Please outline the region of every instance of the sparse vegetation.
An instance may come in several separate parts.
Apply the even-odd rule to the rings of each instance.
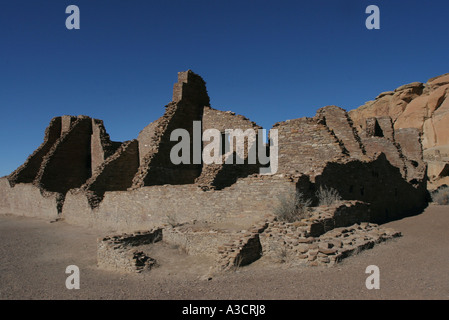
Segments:
[[[432,201],[440,205],[449,205],[449,186],[445,186],[441,188],[432,193]]]
[[[274,212],[279,219],[283,221],[290,222],[294,222],[302,219],[308,217],[310,211],[310,207],[312,202],[310,199],[305,199],[302,193],[295,192],[290,194],[279,196],[279,205],[275,208]]]
[[[318,199],[319,206],[329,206],[337,203],[341,201],[341,197],[336,189],[332,188],[328,188],[326,187],[320,186],[319,190],[317,190],[316,195]]]

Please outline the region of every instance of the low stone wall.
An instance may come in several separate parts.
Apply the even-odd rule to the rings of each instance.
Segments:
[[[315,207],[311,217],[291,223],[280,221],[273,215],[266,215],[263,219],[246,229],[240,229],[229,224],[215,224],[196,222],[172,226],[167,225],[152,230],[133,234],[107,237],[98,240],[98,266],[104,269],[128,271],[140,271],[150,268],[156,264],[155,260],[149,257],[143,251],[137,251],[136,247],[158,241],[177,246],[187,254],[195,256],[201,255],[211,257],[215,259],[214,271],[221,272],[231,270],[250,264],[261,258],[277,263],[284,263],[292,266],[299,265],[317,266],[322,265],[331,266],[345,258],[366,249],[372,248],[376,244],[401,235],[399,232],[362,221],[369,218],[368,204],[354,200],[328,207]]]
[[[20,216],[34,217],[52,220],[58,218],[58,194],[47,192],[44,195],[39,188],[31,184],[26,184],[18,183],[12,188],[6,178],[0,178],[0,214],[12,214]]]
[[[395,231],[391,229],[382,228],[375,224],[371,224],[367,222],[346,227],[337,228],[327,232],[319,237],[297,237],[294,224],[286,224],[269,227],[264,233],[260,234],[260,240],[263,250],[263,256],[272,261],[279,263],[285,263],[291,266],[297,265],[318,266],[331,266],[339,262],[343,259],[359,252],[363,250],[372,248],[376,244],[400,236],[400,232]]]
[[[305,232],[303,232],[305,236],[318,237],[327,232],[336,228],[347,226],[357,223],[370,221],[370,208],[369,204],[359,201],[344,201],[346,202],[336,204],[329,207],[319,207],[316,214],[305,223],[307,223]]]
[[[348,201],[338,203],[329,207],[317,207],[311,217],[296,222],[290,223],[274,220],[270,223],[264,232],[260,234],[260,242],[263,249],[263,256],[275,261],[295,265],[309,265],[313,266],[324,265],[332,265],[351,255],[372,247],[376,244],[401,235],[392,229],[384,229],[375,224],[370,223],[370,209],[368,204],[358,201]]]
[[[218,248],[224,244],[222,243],[228,243],[235,237],[235,233],[224,230],[216,230],[212,229],[208,231],[202,230],[194,230],[191,228],[176,228],[168,227],[163,230],[163,238],[165,242],[171,245],[177,246],[190,255],[207,255],[216,258],[218,253]]]
[[[217,248],[218,258],[215,268],[219,271],[225,271],[242,266],[247,265],[259,259],[263,253],[263,248],[259,239],[259,234],[265,230],[269,225],[269,219],[261,223],[244,232],[244,233],[234,235],[232,241],[223,244]]]
[[[130,272],[140,272],[151,268],[156,265],[156,260],[146,255],[144,252],[133,249],[133,247],[149,244],[152,244],[162,239],[162,229],[154,229],[146,232],[138,232],[130,235],[126,234],[106,237],[97,240],[97,266],[102,269],[108,270]]]
[[[91,208],[86,197],[83,193],[69,192],[66,197],[62,215],[68,223],[90,227],[109,232],[128,232],[136,230],[148,229],[166,224],[169,216],[175,216],[178,223],[190,222],[194,220],[216,222],[232,219],[237,220],[242,226],[251,225],[262,219],[265,214],[272,213],[273,207],[277,204],[279,195],[283,193],[289,193],[295,190],[295,183],[290,179],[279,176],[260,176],[240,179],[232,186],[218,191],[202,191],[197,185],[169,185],[145,187],[129,191],[106,192],[103,200],[96,209]]]

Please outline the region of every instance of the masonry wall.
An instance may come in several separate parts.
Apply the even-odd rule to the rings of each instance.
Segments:
[[[249,129],[253,129],[256,137],[244,139],[244,145],[237,148],[237,141],[233,138],[233,150],[223,150],[224,145],[224,141],[219,141],[222,148],[222,164],[203,164],[201,176],[197,178],[195,182],[203,187],[212,187],[219,189],[230,186],[239,178],[245,177],[259,172],[260,165],[257,160],[255,164],[249,164],[248,159],[248,150],[253,147],[257,155],[257,142],[258,130],[263,128],[245,117],[231,112],[225,112],[214,109],[210,107],[205,107],[203,111],[202,126],[203,132],[210,129],[215,129],[221,132],[222,138],[227,139],[225,135],[227,129],[240,129],[243,133]],[[241,158],[244,164],[237,164],[237,157]],[[209,144],[211,142],[203,142],[203,148]],[[232,164],[225,164],[226,161],[231,161],[232,158]]]
[[[280,194],[294,191],[296,187],[294,182],[289,179],[273,176],[266,176],[262,177],[251,177],[240,179],[231,187],[218,191],[203,191],[195,185],[173,185],[151,186],[129,191],[105,192],[104,199],[96,210],[91,208],[85,195],[81,193],[68,192],[63,209],[63,216],[67,222],[78,225],[94,227],[103,230],[125,232],[153,228],[168,223],[167,216],[174,217],[179,223],[205,220],[213,222],[225,221],[234,221],[243,226],[250,225],[272,211],[278,200]]]
[[[278,130],[279,147],[278,151],[279,155],[278,164],[278,173],[283,173],[296,174],[300,173],[313,174],[315,170],[320,170],[327,161],[338,161],[343,158],[347,158],[339,141],[334,134],[332,134],[328,128],[314,119],[306,118],[299,118],[301,119],[288,120],[284,122],[276,123],[272,128]]]
[[[419,183],[426,179],[426,164],[423,160],[421,142],[420,131],[414,128],[400,129],[393,130],[392,125],[391,118],[387,117],[373,118],[367,119],[367,131],[360,133],[361,140],[365,147],[366,153],[370,158],[374,158],[381,153],[384,153],[391,164],[399,168],[404,178],[410,182]],[[379,127],[376,129],[372,126]]]
[[[255,221],[273,209],[279,195],[297,188],[307,196],[316,199],[315,191],[321,186],[336,188],[344,200],[358,200],[370,203],[374,221],[387,221],[423,207],[426,203],[425,178],[425,166],[422,162],[419,134],[414,131],[394,131],[390,117],[371,117],[356,131],[351,119],[343,109],[333,106],[320,109],[316,117],[296,119],[278,123],[272,127],[278,131],[278,176],[257,176],[259,165],[213,165],[193,164],[193,153],[190,157],[190,164],[174,165],[170,158],[171,149],[179,142],[170,140],[172,131],[181,128],[187,130],[193,139],[193,121],[202,121],[202,130],[213,128],[222,131],[226,129],[260,129],[255,123],[242,116],[210,108],[205,82],[191,71],[178,73],[178,82],[174,85],[173,100],[166,107],[164,115],[144,129],[139,135],[138,139],[121,144],[110,141],[101,121],[82,116],[77,117],[65,116],[53,119],[47,131],[44,143],[24,164],[4,181],[19,188],[17,190],[3,185],[3,192],[9,198],[2,200],[2,210],[24,212],[24,207],[33,212],[33,202],[40,203],[35,209],[36,213],[50,207],[48,216],[59,210],[68,221],[76,224],[120,231],[154,227],[166,222],[168,216],[176,215],[179,221],[237,219],[240,223]],[[17,192],[30,190],[21,200]],[[35,186],[29,186],[19,182],[33,182]],[[400,90],[414,90],[414,86]],[[64,196],[70,190],[62,207]],[[191,138],[190,151],[194,150]],[[214,188],[218,191],[202,191]]]
[[[181,102],[179,101],[189,102],[201,106],[210,106],[210,101],[206,87],[206,83],[201,77],[194,73],[190,70],[178,73],[178,82],[174,84],[173,95],[172,102]]]
[[[80,189],[93,192],[93,198],[90,202],[92,206],[96,206],[103,196],[106,191],[125,191],[132,186],[132,180],[139,166],[139,159],[138,144],[137,140],[131,140],[123,143],[119,149],[111,156],[102,163],[96,170],[93,175]]]
[[[49,191],[65,193],[70,189],[79,187],[91,176],[91,145],[92,123],[90,118],[80,116],[72,126],[70,130],[64,133],[60,139],[55,143],[44,159],[39,172],[35,180],[36,184]]]
[[[33,154],[29,156],[25,163],[8,176],[8,179],[12,186],[13,185],[19,183],[32,183],[36,177],[38,173],[42,163],[44,156],[48,153],[55,142],[60,138],[61,134],[61,117],[57,117],[52,119],[49,125],[46,129],[45,133],[44,142],[35,150]]]
[[[170,245],[178,246],[188,253],[189,255],[210,256],[216,258],[218,253],[217,247],[219,247],[224,243],[232,242],[232,240],[236,237],[235,233],[223,231],[210,231],[212,230],[202,231],[180,230],[176,228],[165,228],[163,231],[163,240]]]
[[[421,136],[419,130],[415,128],[406,128],[402,129],[396,129],[394,133],[394,138],[397,143],[401,146],[401,151],[407,158],[411,160],[422,161],[423,159],[423,155],[421,143]]]
[[[364,162],[356,160],[345,163],[330,163],[326,166],[321,174],[315,177],[315,190],[320,186],[336,189],[344,200],[357,200],[370,203],[371,211],[370,222],[380,223],[417,213],[427,205],[427,193],[425,179],[414,184],[408,182],[404,179],[400,170],[389,162],[383,153],[374,161],[368,162]]]
[[[139,146],[138,145],[139,153],[139,163],[144,163],[145,156],[151,152],[152,150],[157,148],[157,135],[156,135],[158,128],[160,119],[152,122],[143,129],[139,134],[137,139]]]
[[[179,141],[170,141],[171,133],[177,129],[184,129],[188,131],[191,139],[193,135],[193,121],[201,121],[201,113],[198,107],[190,103],[181,101],[175,104],[168,104],[165,116],[168,121],[160,122],[161,128],[156,130],[160,131],[157,143],[152,144],[155,146],[145,157],[135,179],[134,185],[137,187],[153,185],[170,184],[186,184],[194,182],[201,172],[201,164],[194,164],[192,151],[190,155],[190,164],[173,164],[170,158],[170,154],[172,149]],[[190,141],[190,150],[193,150],[193,138]]]
[[[120,142],[115,142],[111,141],[109,136],[107,133],[102,120],[92,119],[92,125],[91,148],[91,164],[92,174],[94,173],[95,169],[99,166],[119,148],[121,144]]]
[[[399,169],[404,178],[405,178],[407,174],[406,170],[406,166],[403,155],[397,145],[389,140],[379,137],[361,137],[364,144],[367,154],[371,158],[375,158],[381,153],[385,154],[388,160],[391,164]]]
[[[342,144],[347,154],[353,158],[360,159],[365,159],[365,152],[364,147],[357,133],[357,131],[353,126],[352,121],[344,109],[334,106],[328,106],[318,110],[315,118],[317,119],[331,131],[334,133],[337,138]]]
[[[0,178],[0,214],[12,214],[20,216],[35,217],[52,220],[58,218],[58,195],[53,193],[47,193],[43,194],[39,188],[29,183],[18,183],[12,188],[6,178]]]
[[[142,152],[147,152],[141,159],[139,170],[133,180],[133,187],[138,188],[144,186],[168,184],[185,184],[194,183],[195,179],[201,174],[201,164],[193,164],[193,153],[191,151],[189,164],[173,164],[170,158],[171,149],[179,142],[170,140],[172,132],[177,129],[183,129],[187,130],[191,138],[190,145],[190,150],[193,150],[193,122],[202,120],[203,107],[209,105],[209,99],[205,85],[205,83],[202,78],[190,71],[178,73],[178,82],[174,88],[173,101],[166,106],[166,110],[163,116],[148,128],[155,131],[151,134],[148,130],[144,130],[139,136],[139,144],[144,145]]]

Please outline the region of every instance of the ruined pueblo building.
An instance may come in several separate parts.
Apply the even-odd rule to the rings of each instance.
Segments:
[[[214,257],[221,269],[250,263],[264,256],[273,258],[280,246],[285,246],[292,261],[314,265],[336,262],[353,250],[367,248],[378,242],[399,235],[391,230],[384,230],[376,224],[421,212],[429,200],[427,186],[429,166],[432,182],[448,176],[448,146],[447,121],[449,76],[434,78],[426,84],[414,83],[380,95],[377,99],[349,113],[335,105],[319,109],[314,118],[299,118],[274,124],[270,136],[276,129],[277,141],[272,147],[277,147],[277,171],[273,174],[260,174],[267,164],[249,162],[246,150],[241,157],[244,164],[226,163],[226,159],[239,157],[237,150],[222,150],[223,162],[210,164],[193,160],[194,152],[207,148],[207,141],[197,144],[193,138],[209,129],[217,129],[225,142],[227,129],[253,129],[256,134],[261,127],[243,116],[212,109],[204,80],[190,70],[178,73],[178,81],[174,86],[172,101],[166,106],[164,115],[144,128],[136,139],[124,142],[111,141],[102,121],[85,116],[63,116],[52,119],[45,133],[44,142],[20,167],[8,176],[0,179],[0,213],[65,220],[69,223],[122,234],[99,239],[99,265],[106,268],[122,261],[123,269],[150,268],[155,262],[143,253],[130,250],[136,243],[150,243],[164,241],[185,247],[189,254],[207,254]],[[299,192],[316,208],[311,216],[297,222],[289,223],[279,221],[273,214],[281,195]],[[170,157],[171,151],[179,143],[170,137],[175,129],[184,129],[190,137],[191,162],[174,164]],[[336,189],[342,200],[330,206],[318,206],[317,191],[321,188]],[[248,138],[245,142],[245,150],[253,147],[267,154],[270,146],[263,146]],[[200,132],[195,131],[195,123],[201,122]]]

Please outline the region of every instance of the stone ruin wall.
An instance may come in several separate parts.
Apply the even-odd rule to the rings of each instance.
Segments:
[[[152,150],[156,150],[158,138],[157,140],[158,133],[162,130],[156,130],[162,127],[160,124],[160,119],[157,120],[152,122],[143,129],[139,134],[137,138],[138,143],[139,155],[139,165],[145,163],[145,158]]]
[[[362,221],[369,219],[370,206],[362,202],[348,201],[328,207],[321,207],[307,219],[291,223],[279,221],[270,213],[250,226],[242,226],[238,229],[230,230],[228,226],[224,228],[214,224],[181,223],[176,226],[165,225],[161,228],[154,228],[149,231],[118,235],[98,239],[98,251],[97,260],[99,268],[129,272],[138,272],[160,266],[157,261],[146,252],[152,252],[151,247],[155,242],[161,241],[190,255],[206,258],[213,263],[211,267],[212,273],[230,270],[250,264],[260,259],[289,266],[303,265],[310,266],[331,266],[348,257],[382,242],[401,236],[399,232]]]
[[[65,195],[68,190],[79,187],[92,175],[92,168],[99,164],[100,159],[106,159],[121,143],[111,141],[104,128],[102,121],[84,116],[63,116],[53,118],[45,132],[44,142],[33,154],[29,156],[25,163],[6,178],[8,185],[2,182],[2,195],[4,195],[2,209],[6,213],[15,213],[28,216],[39,216],[56,218],[55,211],[60,214],[62,210]]]
[[[0,214],[12,214],[20,216],[40,218],[50,220],[54,220],[60,217],[59,205],[59,198],[57,193],[43,192],[41,189],[30,183],[18,183],[11,187],[7,178],[0,178]]]
[[[62,124],[61,117],[56,117],[51,120],[49,125],[45,131],[44,141],[28,158],[23,165],[22,165],[7,177],[7,178],[12,187],[13,186],[19,183],[32,183],[35,179],[38,173],[42,163],[44,156],[49,152],[51,148],[60,137]]]
[[[220,143],[222,150],[224,145],[223,139],[227,139],[226,134],[226,129],[240,129],[243,133],[249,129],[253,129],[256,135],[255,140],[244,137],[244,150],[237,149],[237,139],[233,139],[233,149],[225,153],[226,149],[222,151],[222,164],[203,164],[201,175],[194,182],[205,189],[213,188],[214,189],[221,189],[229,186],[236,182],[238,178],[245,177],[249,175],[258,173],[260,166],[257,162],[254,164],[248,164],[248,152],[249,148],[256,147],[257,141],[258,130],[263,128],[241,115],[237,115],[229,111],[224,112],[208,107],[204,107],[202,121],[202,132],[211,129],[215,129],[221,132],[221,139]],[[243,155],[242,159],[245,165],[237,164],[237,157]],[[224,164],[230,159],[232,159],[232,164]],[[208,145],[208,142],[203,142],[203,148]]]
[[[117,149],[121,146],[121,142],[111,141],[109,134],[107,133],[102,120],[92,119],[92,124],[91,147],[91,161],[92,175],[93,175],[98,166],[102,165],[105,160],[115,153]]]
[[[179,142],[170,140],[171,133],[177,129],[186,129],[191,139],[190,144],[190,150],[193,150],[193,121],[201,121],[202,105],[192,103],[187,100],[181,100],[174,105],[175,110],[173,116],[168,123],[157,150],[152,159],[148,164],[148,172],[144,180],[143,186],[167,184],[189,184],[194,182],[197,177],[201,174],[201,164],[193,164],[193,151],[190,155],[190,164],[176,165],[171,163],[170,156],[171,149]]]
[[[14,194],[18,189],[10,188],[16,182],[33,180],[43,200],[37,200],[35,191],[30,199],[10,196],[2,203],[2,212],[26,211],[32,200],[43,204],[34,211],[46,210],[56,202],[61,216],[71,223],[118,231],[155,227],[166,221],[168,215],[176,215],[181,221],[235,218],[254,222],[272,209],[280,194],[297,189],[316,201],[315,191],[321,186],[333,187],[339,191],[344,200],[358,200],[371,203],[377,214],[370,216],[371,221],[383,221],[401,216],[426,204],[426,191],[419,132],[394,128],[390,117],[376,117],[368,119],[363,130],[355,126],[352,118],[343,109],[333,106],[320,109],[315,117],[290,120],[275,124],[273,128],[279,130],[279,175],[267,177],[257,175],[259,166],[239,165],[234,166],[212,165],[197,165],[175,166],[168,160],[171,147],[178,142],[169,141],[172,130],[183,127],[192,135],[192,124],[194,120],[202,121],[203,131],[209,128],[224,129],[259,129],[258,125],[242,116],[210,108],[204,81],[199,76],[187,70],[178,74],[178,81],[174,86],[173,101],[167,105],[165,114],[142,131],[137,139],[122,144],[110,141],[102,122],[88,117],[62,117],[53,119],[47,131],[44,142],[25,164],[8,177],[10,186],[1,183],[2,194]],[[61,193],[65,198],[64,207],[61,206]]]
[[[118,236],[110,236],[98,239],[97,244],[97,266],[102,269],[114,271],[137,272],[141,272],[145,270],[149,270],[156,265],[156,261],[152,258],[148,256],[143,252],[134,248],[144,245],[153,244],[162,240],[162,229],[156,228],[145,232],[138,232],[131,234],[125,234]]]
[[[343,109],[336,106],[328,106],[318,110],[315,118],[323,125],[327,127],[330,133],[334,135],[340,143],[343,153],[355,159],[366,160],[366,150],[347,112]]]
[[[359,200],[371,204],[371,209],[370,222],[382,223],[420,212],[427,205],[428,197],[425,181],[421,181],[415,185],[411,184],[406,181],[397,167],[393,166],[382,153],[376,160],[369,162],[362,162],[358,160],[350,161],[346,163],[332,163],[328,164],[321,174],[315,177],[315,190],[320,186],[337,189],[341,197],[346,200]]]
[[[193,156],[191,153],[191,160],[189,165],[177,166],[171,163],[170,158],[170,152],[172,148],[178,142],[170,140],[170,136],[173,130],[178,129],[186,129],[192,138],[193,134],[193,121],[201,121],[204,106],[209,106],[209,99],[204,81],[200,77],[189,70],[190,71],[178,73],[178,82],[174,84],[173,101],[166,106],[166,111],[162,117],[145,128],[139,135],[138,140],[141,147],[140,166],[133,180],[133,187],[136,188],[152,185],[171,184],[186,184],[193,183],[197,177],[201,174],[201,165],[193,164]],[[191,141],[191,150],[193,149],[192,140]]]
[[[86,117],[79,117],[71,126],[70,130],[63,132],[61,136],[44,158],[41,166],[34,183],[49,191],[55,192],[66,193],[69,189],[80,187],[90,176],[92,171],[91,166],[91,159],[90,144],[92,132],[92,122],[90,118]]]
[[[138,144],[137,140],[131,140],[123,143],[114,154],[109,157],[100,165],[96,169],[92,176],[81,186],[81,190],[87,194],[91,207],[97,206],[107,191],[115,191],[126,190],[132,186],[132,182],[139,166],[139,157]]]
[[[286,174],[313,174],[316,170],[320,170],[325,163],[329,161],[337,161],[346,157],[337,138],[329,132],[328,128],[311,118],[301,118],[274,124],[273,128],[278,130],[279,147],[278,152],[279,157],[278,164],[278,172]]]
[[[383,222],[420,211],[426,204],[428,197],[426,189],[426,167],[423,161],[419,134],[416,130],[402,129],[394,130],[391,124],[391,119],[384,118],[374,123],[382,133],[372,137],[373,131],[367,126],[367,132],[357,132],[346,110],[333,106],[320,109],[314,118],[304,118],[278,123],[273,127],[279,130],[279,173],[290,174],[294,176],[301,175],[297,184],[298,190],[317,205],[316,192],[320,187],[336,189],[344,200],[357,200],[372,204],[373,208],[369,222]]]
[[[195,164],[174,166],[169,159],[170,151],[177,141],[169,141],[173,129],[184,128],[193,136],[192,121],[202,121],[202,131],[213,128],[222,132],[226,129],[260,129],[258,125],[242,116],[211,108],[204,81],[192,71],[178,73],[178,81],[174,86],[173,101],[169,103],[163,116],[142,130],[137,139],[121,143],[111,141],[102,121],[84,116],[66,116],[54,118],[46,131],[44,142],[11,176],[0,179],[0,212],[65,220],[72,224],[91,227],[106,233],[134,233],[98,239],[98,262],[100,267],[113,270],[140,271],[154,267],[157,262],[143,252],[134,249],[133,240],[155,239],[156,233],[165,242],[182,247],[191,254],[204,254],[215,257],[217,270],[227,270],[250,263],[262,257],[285,260],[295,264],[318,265],[331,265],[355,252],[400,235],[392,230],[385,230],[372,223],[384,222],[418,212],[427,204],[426,165],[423,159],[421,130],[414,128],[397,128],[391,115],[372,116],[362,120],[335,106],[320,108],[315,117],[289,120],[274,124],[273,129],[278,129],[279,159],[277,174],[268,176],[258,174],[261,165],[215,165]],[[299,191],[318,205],[316,192],[321,187],[336,188],[344,201],[335,207],[317,207],[313,216],[294,223],[279,222],[272,214],[281,195]],[[399,90],[404,105],[426,90],[416,84]],[[198,230],[192,227],[198,222],[208,222],[212,229]],[[222,157],[235,156],[235,149]],[[233,225],[234,229],[213,226]]]
[[[264,215],[272,212],[280,194],[295,192],[296,185],[293,179],[275,176],[265,176],[263,177],[249,177],[240,179],[233,185],[222,190],[212,191],[204,191],[195,184],[150,186],[128,191],[106,192],[103,199],[97,208],[92,209],[85,194],[71,191],[67,194],[63,209],[62,216],[67,222],[72,224],[92,227],[106,232],[129,232],[148,229],[167,224],[170,217],[180,223],[190,222],[194,220],[215,222],[232,221],[244,227],[260,220]]]

